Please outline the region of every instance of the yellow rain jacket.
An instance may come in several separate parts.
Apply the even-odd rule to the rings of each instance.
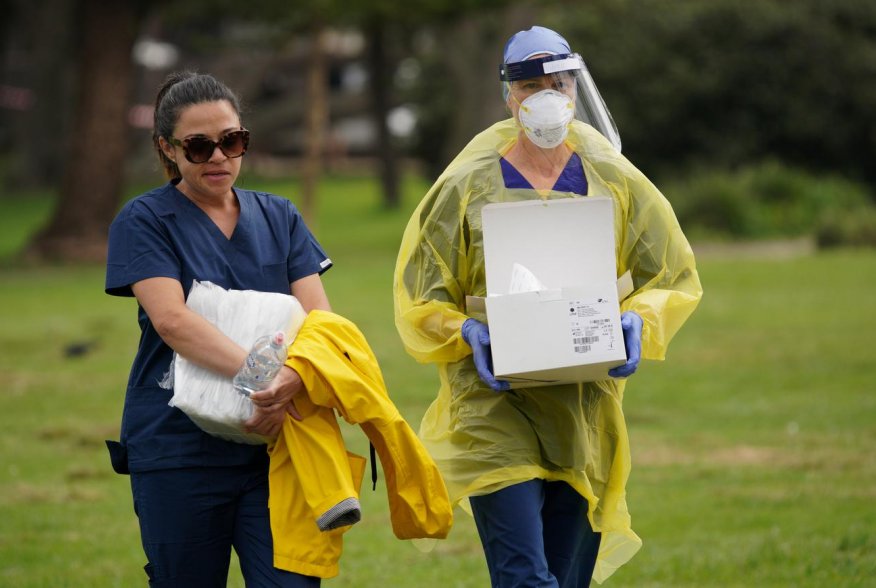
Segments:
[[[359,329],[349,320],[330,312],[316,310],[310,312],[290,347],[286,364],[301,375],[307,394],[295,398],[296,407],[304,418],[300,422],[287,417],[277,441],[270,449],[269,500],[275,567],[325,579],[337,575],[342,546],[342,535],[350,526],[321,532],[315,520],[330,507],[347,498],[357,497],[365,465],[364,458],[346,452],[334,411],[339,412],[348,423],[359,425],[374,446],[384,471],[393,530],[399,539],[445,538],[452,525],[452,510],[445,485],[435,464],[417,437],[389,398],[377,360]]]
[[[415,210],[403,236],[394,277],[395,322],[406,349],[417,361],[438,363],[441,389],[421,422],[420,437],[441,470],[453,503],[469,509],[467,497],[488,493],[534,478],[566,481],[589,501],[591,526],[603,535],[593,579],[600,583],[638,551],[642,541],[632,530],[624,492],[630,469],[630,448],[622,407],[625,380],[620,379],[496,393],[480,381],[460,329],[466,318],[465,295],[486,296],[481,216],[481,208],[488,203],[577,197],[569,193],[505,188],[498,158],[516,142],[519,128],[513,118],[497,123],[475,137],[449,165]],[[635,291],[621,303],[621,311],[633,310],[643,318],[642,358],[663,360],[669,342],[697,305],[702,293],[693,254],[668,202],[647,178],[592,128],[575,120],[566,143],[581,156],[590,196],[609,196],[614,202],[616,256],[618,276],[630,269]],[[484,322],[487,317],[470,314]]]

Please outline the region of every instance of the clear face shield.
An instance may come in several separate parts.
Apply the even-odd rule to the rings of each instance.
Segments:
[[[617,150],[621,151],[621,140],[616,126],[580,55],[573,54],[549,55],[501,65],[500,78],[505,86],[507,98],[519,105],[518,118],[528,137],[538,146],[548,148],[558,145],[565,138],[570,120],[575,118],[595,128],[612,143]]]

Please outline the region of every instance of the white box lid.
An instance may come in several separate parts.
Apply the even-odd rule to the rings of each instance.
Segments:
[[[553,200],[531,200],[509,203],[496,203],[485,205],[482,210],[482,222],[487,289],[488,295],[509,294],[514,265],[519,264],[528,270],[548,289],[591,286],[595,284],[614,283],[617,278],[616,271],[613,211],[613,201],[606,197],[578,197]]]

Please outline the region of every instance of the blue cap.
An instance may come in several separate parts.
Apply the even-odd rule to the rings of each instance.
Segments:
[[[563,37],[553,30],[539,26],[534,26],[529,29],[521,31],[513,35],[505,44],[503,62],[507,64],[523,61],[537,54],[545,53],[555,55],[572,53],[569,44]]]

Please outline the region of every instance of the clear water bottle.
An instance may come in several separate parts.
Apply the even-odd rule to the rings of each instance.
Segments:
[[[285,343],[285,334],[280,331],[272,335],[262,336],[255,341],[242,367],[233,379],[233,386],[242,394],[249,397],[251,393],[266,389],[284,364],[287,358],[287,347]]]

